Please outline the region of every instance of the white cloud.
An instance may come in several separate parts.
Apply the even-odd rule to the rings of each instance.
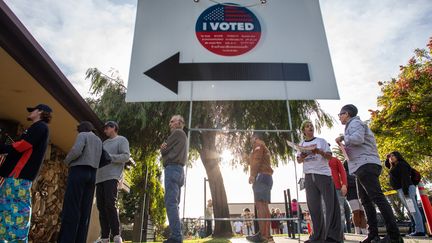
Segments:
[[[106,73],[111,67],[117,69],[126,81],[129,71],[129,67],[136,8],[135,4],[118,4],[105,0],[89,1],[85,0],[73,1],[36,1],[15,0],[13,1],[5,1],[65,74],[82,96],[88,96],[89,81],[84,81],[85,72],[88,68],[95,67]]]
[[[388,80],[398,75],[400,65],[405,64],[412,55],[415,48],[424,48],[428,40],[432,35],[432,2],[427,0],[417,1],[394,1],[388,0],[376,1],[369,0],[365,1],[321,1],[322,13],[339,90],[341,101],[320,101],[324,109],[334,115],[338,113],[341,106],[348,103],[354,103],[359,109],[359,113],[362,119],[369,119],[368,109],[376,109],[376,98],[380,93],[377,82],[381,80]],[[323,135],[331,142],[338,133],[343,132],[343,127],[338,125],[333,130],[324,130]]]

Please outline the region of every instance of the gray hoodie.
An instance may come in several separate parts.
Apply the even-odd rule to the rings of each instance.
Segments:
[[[70,166],[70,167],[80,165],[86,165],[90,166],[94,168],[98,168],[101,156],[102,150],[102,142],[99,137],[92,132],[80,132],[77,137],[75,143],[65,158],[64,162]]]
[[[345,127],[345,131],[344,140],[349,161],[348,165],[350,174],[355,174],[358,168],[364,165],[369,163],[374,164],[381,165],[376,145],[376,141],[374,135],[370,129],[365,123],[360,120],[359,116],[355,116],[348,121]]]
[[[109,154],[112,160],[111,163],[97,170],[96,183],[99,183],[105,181],[114,179],[119,180],[122,178],[123,171],[125,163],[129,160],[130,156],[129,143],[125,137],[121,136],[115,136],[117,137],[107,139],[103,143],[103,147]]]

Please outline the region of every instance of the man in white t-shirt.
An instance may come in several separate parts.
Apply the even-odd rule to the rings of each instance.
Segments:
[[[304,138],[299,146],[312,148],[309,150],[304,150],[297,153],[297,162],[303,164],[303,171],[305,174],[305,184],[307,204],[313,225],[313,233],[306,242],[339,242],[343,241],[341,231],[341,219],[338,199],[333,181],[332,180],[331,171],[328,162],[331,157],[330,149],[326,140],[314,136],[314,128],[311,121],[307,120],[302,123],[301,128]],[[325,206],[325,217],[323,214],[323,206]],[[323,200],[325,205],[321,204]]]

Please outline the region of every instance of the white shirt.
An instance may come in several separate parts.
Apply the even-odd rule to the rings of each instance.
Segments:
[[[239,221],[235,221],[237,222],[234,222],[235,231],[237,232],[241,232],[243,224],[243,223]]]
[[[317,174],[331,176],[331,171],[329,165],[329,161],[321,155],[319,154],[314,154],[310,153],[304,160],[303,165],[303,173],[308,174]],[[305,146],[305,147],[309,146],[316,145],[316,148],[321,150],[325,152],[331,152],[327,142],[326,140],[321,138],[316,137],[311,140],[307,141],[300,142],[300,146]],[[297,156],[300,156],[301,152],[297,152]]]

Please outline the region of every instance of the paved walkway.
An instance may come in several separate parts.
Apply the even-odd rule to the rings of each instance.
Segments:
[[[432,238],[430,237],[404,237],[404,243],[432,243]],[[348,243],[357,243],[365,237],[364,235],[346,234],[345,233],[346,240],[343,242]],[[285,237],[274,237],[275,243],[295,243],[299,242],[298,239],[293,239]],[[233,243],[244,243],[249,242],[244,238],[233,238],[229,240]],[[309,238],[307,235],[302,235],[300,241],[302,243]]]

